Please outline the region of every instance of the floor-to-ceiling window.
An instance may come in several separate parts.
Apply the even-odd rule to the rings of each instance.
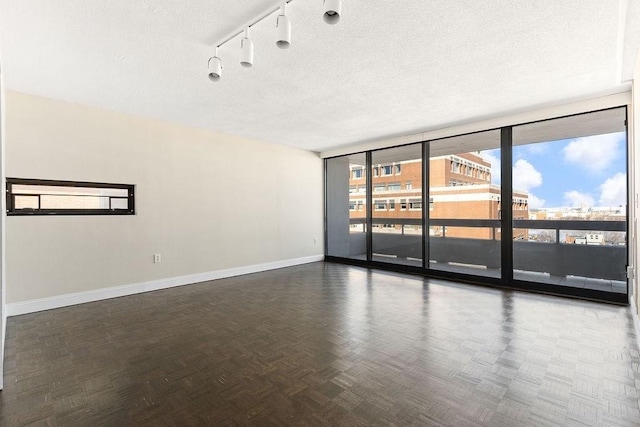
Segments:
[[[423,253],[422,248],[422,214],[423,208],[422,143],[410,145],[372,152],[371,168],[372,194],[372,259],[378,261],[418,266],[422,266]]]
[[[364,264],[422,273],[437,277],[458,278],[493,284],[623,302],[627,294],[627,163],[626,108],[621,107],[553,119],[328,159],[326,165],[327,256],[329,260],[351,259]]]
[[[368,210],[367,201],[367,182],[366,155],[361,153],[333,158],[326,161],[325,183],[326,189],[326,253],[331,256],[360,259],[366,259],[367,250],[366,239],[366,219]]]
[[[428,216],[429,232],[428,239],[429,269],[500,278],[501,254],[500,242],[501,236],[500,218],[501,202],[500,171],[500,131],[496,130],[432,141],[429,143],[429,211]]]
[[[514,248],[513,257],[514,279],[548,284],[619,293],[627,293],[626,269],[627,259],[626,233],[627,209],[626,108],[619,108],[545,121],[513,127],[512,167],[514,196],[513,205]],[[517,211],[528,205],[528,215]]]

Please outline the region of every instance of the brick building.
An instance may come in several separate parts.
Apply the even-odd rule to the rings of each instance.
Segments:
[[[469,153],[434,157],[430,159],[429,168],[430,189],[429,194],[429,218],[434,219],[498,219],[501,208],[500,186],[491,184],[491,164],[477,154]],[[373,218],[406,219],[420,219],[422,215],[422,163],[419,159],[386,164],[377,164],[372,166],[372,186]],[[366,218],[366,174],[363,166],[352,166],[350,172],[349,192],[350,218]],[[460,237],[486,239],[500,238],[500,229],[461,227],[432,227],[430,234],[434,236]],[[514,190],[513,199],[513,219],[528,219],[528,193]],[[373,226],[380,231],[394,232],[402,229],[402,225],[391,223]],[[526,230],[514,230],[514,239],[527,239]],[[406,233],[419,228],[414,225],[405,225],[402,231]]]

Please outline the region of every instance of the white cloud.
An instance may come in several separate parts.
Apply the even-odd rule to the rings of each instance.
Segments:
[[[528,198],[528,203],[529,209],[539,209],[543,207],[547,200],[538,198],[538,197],[531,193],[529,193]]]
[[[621,173],[617,173],[617,174],[609,178],[602,184],[598,187],[601,193],[599,203],[602,206],[622,206],[626,205],[627,189],[627,178],[625,174]]]
[[[565,161],[571,163],[579,165],[590,170],[601,171],[607,168],[619,155],[621,143],[624,137],[622,133],[613,133],[609,134],[597,135],[586,137],[582,137],[571,140],[563,150]]]
[[[481,151],[479,154],[483,159],[491,164],[491,182],[494,184],[500,185],[501,181],[501,163],[499,158],[492,153],[500,150],[488,150],[486,151]]]
[[[533,188],[540,186],[543,181],[541,173],[530,163],[523,159],[518,159],[515,164],[513,170],[513,188],[519,190],[529,191]]]
[[[517,190],[526,191],[528,193],[528,203],[530,209],[538,209],[543,207],[546,201],[537,197],[529,192],[530,190],[541,185],[543,181],[541,173],[530,163],[523,159],[518,159],[515,163],[513,170],[513,188]],[[484,151],[480,153],[484,160],[491,163],[492,183],[500,185],[500,172],[501,174],[500,159],[491,151]]]
[[[528,153],[534,155],[542,155],[548,153],[550,147],[546,144],[535,143],[537,144],[529,144],[525,146]]]
[[[572,190],[574,191],[564,192],[564,205],[571,207],[589,207],[594,206],[595,202],[592,196],[586,193],[582,193],[578,191]]]

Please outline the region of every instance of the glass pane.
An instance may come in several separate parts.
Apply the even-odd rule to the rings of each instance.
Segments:
[[[124,209],[124,210],[128,209],[128,199],[126,198],[111,198],[111,204],[110,208],[113,209]]]
[[[31,185],[27,184],[12,184],[12,192],[15,194],[37,194],[60,195],[92,196],[128,197],[128,189],[108,188],[74,187],[66,186]]]
[[[41,195],[41,209],[109,209],[109,198],[105,197],[79,196],[46,195],[45,195]]]
[[[500,243],[500,199],[501,195],[500,178],[500,132],[496,130],[434,141],[430,142],[429,185],[429,237],[428,242],[429,268],[437,270],[450,271],[489,277],[500,277],[501,258]]]
[[[529,216],[516,215],[515,210],[523,205],[520,197],[514,196],[514,229],[528,231],[514,242],[514,278],[528,281],[621,293],[627,292],[625,267],[627,263],[626,233],[627,215],[627,189],[625,108],[619,108],[514,127],[513,132],[513,180],[514,194],[525,195],[529,206]]]
[[[327,255],[339,257],[354,258],[366,260],[366,231],[365,227],[366,215],[366,158],[365,153],[326,159],[326,185],[327,245]]]
[[[406,146],[372,152],[372,171],[379,170],[379,174],[372,173],[373,199],[372,228],[372,244],[373,260],[398,264],[422,266],[422,144],[414,144]]]
[[[14,209],[39,209],[39,200],[38,196],[14,196]]]

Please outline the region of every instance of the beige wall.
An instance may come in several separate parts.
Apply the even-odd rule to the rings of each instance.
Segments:
[[[317,153],[146,119],[8,91],[6,101],[6,176],[11,177],[123,183],[136,185],[136,216],[62,216],[8,217],[6,225],[6,303],[12,303],[141,282],[323,254],[323,231],[322,162]],[[162,254],[162,263],[152,263],[154,253]]]

